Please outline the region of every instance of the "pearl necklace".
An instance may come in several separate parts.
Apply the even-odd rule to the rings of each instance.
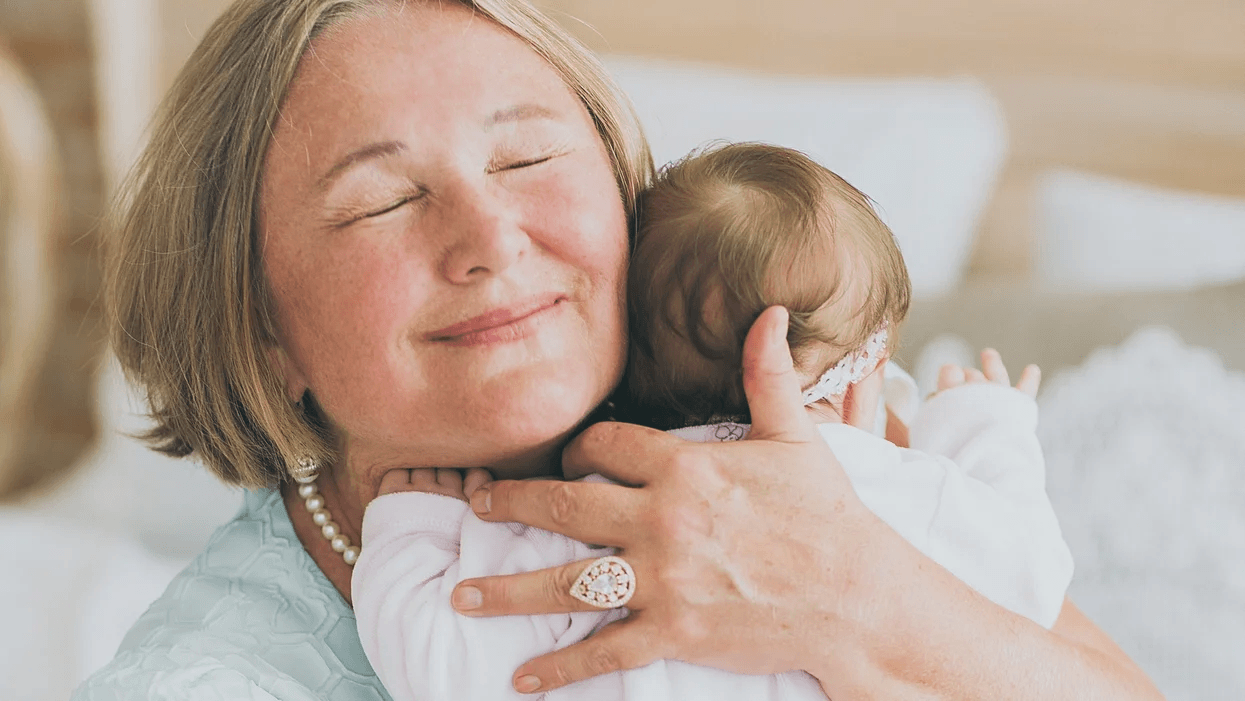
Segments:
[[[330,512],[325,508],[325,500],[319,492],[315,482],[319,475],[318,465],[304,458],[300,463],[300,468],[293,477],[298,484],[298,495],[303,498],[305,508],[311,515],[313,523],[319,527],[324,538],[329,541],[333,550],[341,554],[346,565],[353,567],[360,553],[359,547],[352,545],[348,536],[342,533],[340,527],[332,520]]]

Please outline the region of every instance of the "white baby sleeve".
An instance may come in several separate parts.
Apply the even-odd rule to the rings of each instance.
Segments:
[[[368,506],[363,524],[362,550],[352,576],[352,594],[362,646],[379,678],[396,701],[436,699],[457,700],[531,699],[512,690],[512,673],[526,660],[583,638],[620,612],[479,618],[470,618],[453,611],[449,597],[456,584],[464,578],[535,570],[593,556],[598,551],[561,536],[513,524],[484,523],[474,516],[464,501],[438,495],[407,492],[378,497]],[[618,684],[608,678],[599,683]]]
[[[1045,476],[1044,461],[1036,433],[1038,414],[1036,402],[1018,390],[993,383],[973,383],[940,392],[931,397],[920,409],[910,427],[910,448],[950,458],[968,474],[1019,500],[1045,499]]]
[[[1045,490],[1044,459],[1036,436],[1037,406],[1031,398],[1007,386],[981,383],[961,386],[935,395],[920,410],[910,430],[911,448],[949,462],[937,509],[929,528],[929,556],[988,598],[1049,628],[1059,615],[1073,571],[1073,561]]]

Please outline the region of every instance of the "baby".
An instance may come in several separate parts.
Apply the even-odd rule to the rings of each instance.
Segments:
[[[1050,628],[1058,615],[1072,574],[1072,560],[1044,490],[1044,466],[1036,435],[1036,368],[1028,368],[1014,389],[996,352],[983,352],[983,370],[944,368],[939,392],[917,412],[910,428],[910,450],[875,435],[885,366],[908,305],[910,285],[898,246],[864,194],[799,152],[766,145],[736,143],[698,152],[667,168],[641,199],[635,250],[630,268],[631,358],[617,404],[618,418],[655,426],[696,442],[745,438],[748,418],[740,371],[743,338],[761,310],[779,304],[790,310],[789,342],[808,409],[864,504],[918,549],[992,601]],[[466,480],[468,489],[439,487],[434,470],[420,470],[412,480],[387,480],[365,514],[362,551],[351,582],[360,637],[374,669],[394,699],[526,699],[511,688],[511,672],[531,657],[575,643],[625,614],[625,610],[480,619],[461,616],[450,607],[450,591],[464,578],[529,571],[613,553],[535,528],[479,521],[464,499],[481,481],[478,470]],[[768,676],[737,675],[675,661],[661,661],[640,669],[601,676],[544,694],[547,699],[825,699],[818,682],[802,671]]]

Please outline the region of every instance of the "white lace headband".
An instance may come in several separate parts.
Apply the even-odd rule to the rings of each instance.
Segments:
[[[845,393],[849,386],[859,381],[872,372],[883,358],[887,346],[888,336],[888,327],[884,324],[881,329],[870,336],[860,348],[847,354],[838,363],[821,375],[817,382],[802,393],[805,407],[822,399],[837,397]]]

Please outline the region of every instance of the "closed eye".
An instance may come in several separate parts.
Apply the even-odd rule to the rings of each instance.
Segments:
[[[381,209],[370,212],[360,217],[361,219],[377,217],[393,211],[399,208],[413,200],[413,197],[405,197]]]
[[[554,156],[547,156],[539,158],[523,161],[506,166],[503,170],[513,170],[536,165],[551,160]]]
[[[426,194],[422,190],[415,194],[405,196],[379,209],[367,212],[356,218],[359,220],[378,217],[396,210],[410,203],[420,199]]]
[[[565,152],[556,152],[550,154],[530,159],[506,163],[500,163],[490,164],[487,172],[492,173],[517,170],[541,164],[549,161],[559,156],[564,155]]]

